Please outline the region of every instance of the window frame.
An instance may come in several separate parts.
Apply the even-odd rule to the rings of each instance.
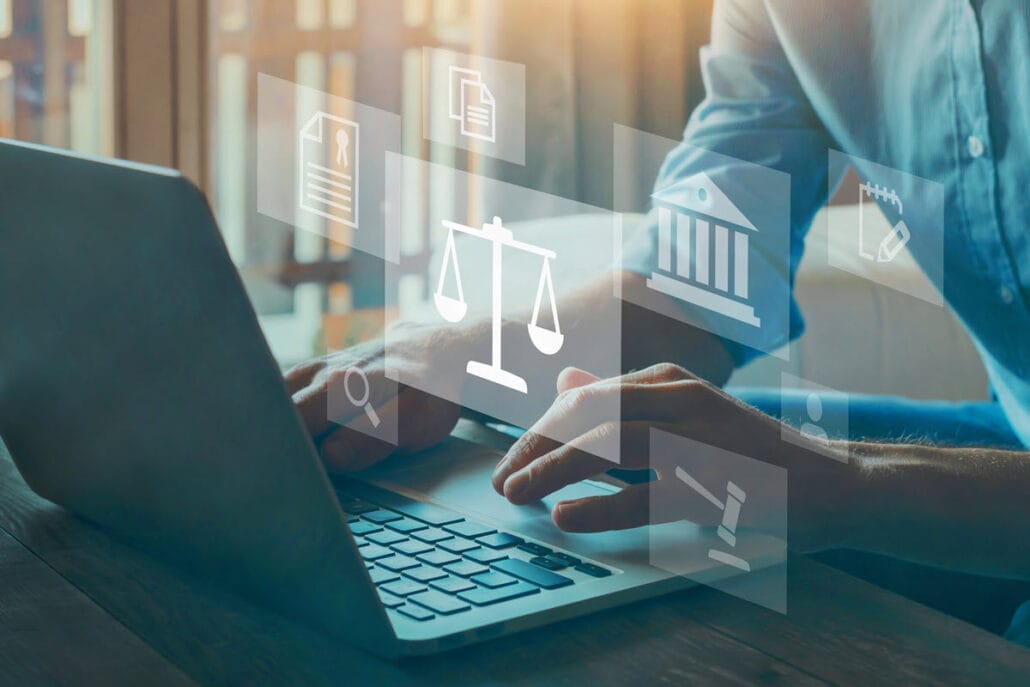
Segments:
[[[149,0],[146,4],[134,0],[113,0],[115,90],[115,149],[117,157],[178,169],[209,197],[211,192],[209,140],[210,115],[207,89],[210,77],[209,56],[210,1],[206,0]],[[298,297],[293,313],[259,316],[260,322],[277,360],[292,363],[310,355],[310,344],[321,325],[321,314],[310,297]]]
[[[115,92],[115,155],[126,159],[179,169],[203,190],[208,191],[206,106],[205,79],[208,55],[208,0],[149,0],[145,4],[133,0],[113,0]]]
[[[211,48],[214,1],[208,0],[112,0],[114,41],[113,54],[115,92],[115,154],[123,158],[178,169],[201,189],[213,203],[213,193],[214,93],[210,91],[214,57]],[[276,359],[284,363],[299,362],[318,350],[313,344],[320,334],[325,342],[327,326],[337,332],[344,320],[356,320],[361,330],[368,330],[370,318],[382,322],[382,307],[363,302],[377,300],[381,285],[369,289],[369,294],[350,292],[352,309],[343,315],[327,313],[324,290],[329,284],[348,283],[348,275],[357,274],[374,278],[376,267],[361,255],[353,252],[339,259],[329,255],[313,262],[292,261],[285,255],[278,281],[294,289],[294,308],[290,313],[261,315],[259,319]],[[393,0],[370,11],[368,5],[359,1],[357,20],[371,28],[353,36],[359,53],[403,22],[404,0]],[[431,13],[426,24],[404,28],[403,44],[455,47],[467,42],[467,35],[437,36]],[[401,111],[400,95],[365,72],[359,62],[357,76],[360,95],[375,102],[389,103],[395,111]],[[420,255],[405,256],[406,271],[422,272],[430,249],[427,238]],[[429,144],[422,140],[421,155],[429,156]],[[433,0],[425,1],[430,14],[433,10]]]

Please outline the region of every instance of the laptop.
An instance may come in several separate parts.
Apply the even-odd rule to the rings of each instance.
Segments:
[[[41,495],[132,543],[386,658],[432,653],[679,589],[692,583],[647,564],[656,527],[594,535],[563,534],[550,522],[549,509],[557,499],[614,491],[618,486],[590,481],[570,486],[535,506],[515,507],[493,492],[488,479],[507,443],[501,435],[467,421],[445,442],[424,454],[389,459],[356,479],[330,480],[292,402],[202,192],[173,170],[90,157],[18,142],[0,141],[0,434],[27,483]],[[716,566],[697,546],[695,579]]]

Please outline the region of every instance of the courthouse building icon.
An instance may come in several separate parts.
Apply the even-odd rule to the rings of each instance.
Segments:
[[[707,175],[700,173],[653,194],[658,220],[658,266],[646,283],[652,289],[756,327],[762,323],[749,302],[749,235],[758,230],[715,184]]]

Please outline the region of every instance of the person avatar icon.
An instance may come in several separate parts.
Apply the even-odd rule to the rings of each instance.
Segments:
[[[822,420],[823,412],[823,407],[822,400],[819,394],[813,391],[809,393],[806,402],[806,409],[809,420],[802,424],[800,430],[804,436],[821,441],[828,441],[828,436],[826,432],[818,423]]]

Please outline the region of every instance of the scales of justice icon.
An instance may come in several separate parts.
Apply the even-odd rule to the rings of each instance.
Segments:
[[[537,350],[546,355],[555,355],[562,347],[565,339],[560,329],[550,264],[558,256],[552,251],[514,239],[511,231],[503,227],[500,217],[494,216],[492,224],[486,224],[480,229],[445,220],[441,223],[448,229],[448,234],[437,289],[434,295],[436,310],[447,321],[453,323],[461,321],[467,313],[468,305],[464,298],[454,236],[455,231],[492,241],[492,354],[490,363],[469,360],[466,368],[468,373],[522,393],[527,393],[527,383],[523,378],[502,368],[502,255],[504,247],[540,256],[543,260],[531,322],[527,326],[530,339]],[[554,330],[537,325],[545,286],[549,297]],[[448,270],[453,270],[457,293],[457,299],[443,293]]]

